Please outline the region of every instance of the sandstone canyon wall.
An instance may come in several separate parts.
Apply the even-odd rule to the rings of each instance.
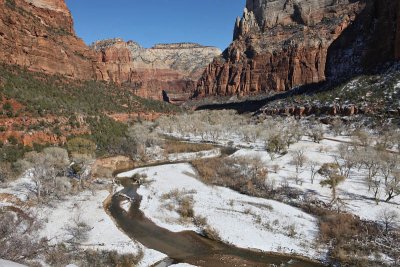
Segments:
[[[72,78],[81,79],[99,79],[108,80],[108,77],[101,74],[106,72],[102,70],[103,67],[101,62],[97,62],[97,57],[94,52],[87,47],[82,40],[76,36],[73,27],[73,20],[64,0],[0,0],[0,61],[10,64],[14,64],[26,67],[32,71],[43,72],[49,74],[61,74]]]
[[[217,48],[213,47],[207,47],[192,43],[164,44],[160,44],[150,48],[143,48],[138,43],[131,41],[125,42],[121,39],[112,39],[96,42],[91,46],[99,55],[98,61],[103,62],[106,68],[107,76],[115,82],[128,85],[134,88],[139,96],[162,100],[162,91],[166,91],[171,99],[180,100],[178,99],[187,100],[195,88],[197,81],[201,76],[205,68],[215,57],[220,55],[221,51]]]
[[[64,0],[0,0],[0,62],[18,65],[25,67],[29,70],[49,74],[60,74],[74,79],[110,81],[132,87],[139,96],[158,99],[163,99],[162,90],[168,91],[170,100],[187,100],[196,87],[197,82],[207,65],[212,62],[213,58],[221,54],[220,50],[214,47],[207,47],[196,44],[187,43],[175,44],[161,44],[147,50],[134,42],[125,42],[120,39],[100,41],[89,47],[75,34],[72,16]]]
[[[272,91],[284,91],[299,86],[317,83],[330,79],[340,79],[344,76],[362,72],[372,68],[382,62],[398,58],[400,54],[400,18],[400,5],[398,0],[247,0],[242,19],[238,18],[235,25],[233,43],[226,49],[221,57],[217,58],[208,66],[198,84],[195,95],[244,95]]]

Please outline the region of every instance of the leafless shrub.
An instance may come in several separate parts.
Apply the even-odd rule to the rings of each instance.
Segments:
[[[44,250],[47,246],[46,240],[39,240],[36,238],[39,225],[35,217],[31,214],[26,214],[15,208],[4,208],[0,210],[0,258],[20,262],[33,259]]]
[[[135,254],[121,254],[116,251],[110,251],[86,250],[82,250],[78,248],[72,248],[64,244],[60,244],[56,246],[49,248],[46,254],[46,262],[52,266],[57,267],[63,267],[69,264],[73,263],[79,266],[85,267],[100,266],[112,266],[127,267],[136,266],[143,259],[144,253],[142,249],[138,246],[138,252]]]
[[[192,162],[193,166],[195,167],[203,181],[209,184],[221,185],[232,188],[241,192],[249,194],[256,194],[257,191],[269,191],[268,184],[266,181],[268,177],[268,171],[262,162],[260,158],[216,158],[211,160],[207,159],[196,160]]]
[[[203,235],[208,238],[212,240],[219,241],[221,241],[221,238],[218,232],[212,227],[208,225],[203,229],[202,234]]]
[[[173,190],[168,193],[166,193],[161,196],[161,200],[165,202],[164,207],[175,210],[181,217],[182,221],[192,220],[194,219],[193,202],[193,197],[191,194],[196,193],[193,191],[189,191],[174,189],[176,190]]]
[[[90,230],[92,229],[87,223],[82,220],[81,215],[82,214],[78,213],[73,220],[73,221],[65,226],[64,229],[69,237],[69,242],[72,244],[80,244],[88,240]]]
[[[284,228],[284,229],[288,231],[287,234],[290,237],[295,237],[297,235],[296,224],[292,223],[293,224],[290,224]]]

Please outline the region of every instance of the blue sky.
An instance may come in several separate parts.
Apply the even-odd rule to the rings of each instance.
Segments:
[[[237,16],[241,16],[245,5],[245,0],[113,0],[66,0],[67,4],[71,11],[74,19],[76,33],[88,44],[96,40],[118,37],[139,42],[143,47],[150,47],[156,43],[195,42],[205,45],[211,45],[225,49],[232,40],[234,23]]]

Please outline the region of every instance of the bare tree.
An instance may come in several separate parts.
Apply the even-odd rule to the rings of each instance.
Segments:
[[[336,120],[333,120],[331,124],[331,128],[333,132],[336,135],[334,136],[338,136],[342,133],[344,126],[342,120],[338,119],[334,119]]]
[[[368,170],[367,174],[365,178],[368,186],[368,190],[370,191],[373,185],[374,178],[375,178],[379,171],[380,164],[380,160],[375,150],[371,148],[367,148],[364,152],[362,161],[362,165]]]
[[[385,208],[381,210],[380,210],[378,214],[377,213],[377,218],[383,225],[385,234],[387,234],[391,228],[395,226],[397,221],[398,221],[399,217],[398,213],[396,211],[388,209],[389,208]]]
[[[301,168],[303,167],[307,160],[307,158],[304,154],[304,151],[302,150],[296,150],[292,156],[292,159],[290,163],[295,166],[296,175],[295,180],[296,184],[299,184],[300,180],[299,176]]]
[[[372,139],[371,135],[367,130],[363,129],[358,129],[354,131],[353,134],[354,141],[362,146],[367,147],[372,143]]]
[[[141,159],[146,157],[146,148],[156,145],[161,144],[161,140],[158,135],[158,134],[155,130],[153,123],[136,123],[128,129],[127,136],[128,141],[131,147],[130,152],[130,156],[134,159]]]
[[[281,155],[286,153],[287,152],[285,143],[281,136],[278,134],[276,134],[270,137],[270,139],[266,142],[265,146],[267,151],[268,151],[271,158],[271,160],[274,160],[275,159],[277,155]]]
[[[324,136],[324,129],[319,125],[315,125],[311,127],[310,126],[308,133],[308,134],[315,143],[319,143],[323,140]]]
[[[397,169],[385,183],[385,190],[387,198],[386,197],[385,202],[389,202],[391,200],[395,197],[399,195],[400,195],[400,171],[398,170]]]
[[[384,129],[380,131],[377,137],[377,141],[375,146],[377,150],[386,151],[387,149],[391,149],[394,145],[396,145],[398,138],[399,137],[397,132],[392,129]]]
[[[320,182],[321,186],[328,186],[331,188],[332,192],[332,199],[331,203],[335,202],[337,197],[336,196],[336,189],[339,184],[345,180],[345,177],[339,174],[339,169],[336,163],[324,163],[318,172],[321,176],[325,177],[325,179]]]
[[[309,166],[311,175],[310,179],[311,177],[311,181],[312,185],[314,183],[315,177],[318,172],[318,168],[319,164],[315,161],[309,161]]]
[[[25,170],[29,172],[31,178],[31,182],[25,184],[26,188],[35,195],[39,203],[43,197],[57,196],[58,182],[59,181],[58,177],[64,177],[69,163],[68,153],[65,149],[54,147],[44,149],[41,153],[34,152],[30,152],[24,155],[24,159],[19,161],[20,166],[24,166]]]
[[[353,149],[347,144],[340,144],[338,149],[339,155],[335,155],[334,158],[335,158],[335,162],[339,168],[340,174],[341,175],[347,178],[349,178],[350,174],[351,171],[356,164],[355,153],[353,153]]]

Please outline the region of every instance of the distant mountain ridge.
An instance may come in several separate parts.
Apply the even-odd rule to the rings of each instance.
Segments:
[[[131,85],[132,87],[136,88],[138,95],[162,100],[161,92],[164,90],[180,95],[187,100],[194,90],[198,79],[199,79],[204,69],[215,57],[220,55],[221,51],[215,47],[204,46],[192,43],[158,44],[150,48],[144,48],[134,41],[130,41],[126,42],[119,38],[104,40],[93,43],[91,46],[99,55],[98,61],[103,62],[106,67],[108,76],[115,82]]]

